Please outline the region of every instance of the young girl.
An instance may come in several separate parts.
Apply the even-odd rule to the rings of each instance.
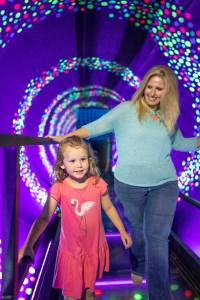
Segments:
[[[131,237],[127,233],[119,216],[109,197],[107,190],[107,186],[104,180],[100,178],[91,150],[87,144],[80,138],[76,136],[71,136],[63,140],[59,146],[54,171],[56,182],[51,187],[48,198],[40,215],[33,224],[24,245],[19,252],[19,260],[26,255],[34,256],[33,248],[34,244],[49,222],[53,213],[59,204],[61,211],[61,231],[54,274],[53,287],[57,288],[61,288],[65,299],[71,300],[80,299],[84,294],[87,300],[95,299],[94,292],[94,288],[96,279],[101,277],[103,272],[109,270],[109,251],[102,222],[101,213],[101,207],[119,231],[123,243],[125,248],[129,248],[132,243]]]

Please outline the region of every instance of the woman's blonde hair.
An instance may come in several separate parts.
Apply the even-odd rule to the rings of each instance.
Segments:
[[[98,182],[99,178],[99,171],[96,165],[95,161],[95,157],[92,149],[84,140],[77,136],[71,136],[66,138],[59,144],[59,146],[57,152],[57,156],[53,171],[53,180],[56,181],[60,182],[64,180],[68,175],[65,169],[62,168],[64,156],[63,155],[65,149],[69,146],[73,148],[82,148],[86,150],[88,158],[89,163],[88,176],[94,176],[95,178],[95,184]]]
[[[149,105],[145,105],[144,101],[144,91],[149,81],[152,77],[157,76],[163,79],[166,89],[166,93],[159,105],[160,112],[159,114],[160,118],[163,122],[167,128],[168,132],[172,132],[174,130],[175,126],[179,113],[179,99],[177,81],[176,77],[172,70],[168,67],[163,65],[158,65],[151,68],[145,75],[138,89],[134,94],[131,100],[137,105],[138,117],[141,122],[149,111],[148,106]]]

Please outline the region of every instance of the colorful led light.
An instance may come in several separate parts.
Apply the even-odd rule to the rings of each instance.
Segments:
[[[189,290],[185,290],[184,292],[184,296],[187,298],[191,298],[193,296],[193,292],[192,291],[188,289]]]
[[[129,19],[134,27],[142,27],[150,33],[152,37],[159,46],[161,51],[167,57],[169,66],[174,70],[180,81],[183,81],[183,86],[189,90],[195,102],[193,103],[199,103],[200,94],[199,79],[199,74],[200,30],[193,25],[190,12],[184,12],[184,7],[180,5],[175,1],[175,4],[168,1],[150,1],[144,0],[143,2],[135,0],[123,1],[112,0],[102,1],[96,1],[92,0],[84,1],[65,0],[57,1],[24,1],[22,4],[15,1],[9,3],[9,7],[6,6],[6,1],[1,0],[0,21],[0,44],[3,49],[16,34],[20,34],[23,30],[28,29],[33,27],[35,23],[41,22],[50,16],[60,17],[67,11],[74,11],[75,14],[80,11],[93,10],[99,11],[104,10],[110,18]],[[193,157],[194,160],[187,164],[189,171],[182,170],[179,175],[180,181],[179,186],[186,194],[190,190],[198,186],[198,179],[192,176],[193,163],[199,175],[199,158],[197,153]],[[194,133],[198,135],[200,128],[199,107],[195,107],[195,111],[196,123],[194,127]]]
[[[143,295],[139,293],[135,293],[133,296],[133,299],[136,300],[142,300],[143,299]]]
[[[97,281],[95,285],[95,286],[100,287],[98,286],[103,286],[118,285],[134,285],[133,281],[131,280],[132,279],[128,280],[122,279],[124,280],[105,280]],[[142,284],[146,284],[146,279],[143,279],[142,282]]]
[[[179,289],[179,285],[175,283],[174,283],[172,284],[171,284],[170,288],[172,292],[174,292],[178,290]]]
[[[37,261],[34,261],[33,265],[29,268],[29,272],[26,275],[26,277],[23,283],[17,296],[17,299],[19,300],[26,299],[34,299],[35,292],[41,275],[47,258],[52,241],[50,241],[48,245],[46,253],[41,267],[40,270],[39,275],[36,271],[36,268],[38,271],[38,268]],[[37,275],[33,277],[32,275],[33,273]],[[25,281],[25,285],[24,283]]]

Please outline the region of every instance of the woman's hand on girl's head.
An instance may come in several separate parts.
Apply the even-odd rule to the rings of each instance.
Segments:
[[[133,242],[131,237],[125,230],[124,232],[120,232],[121,239],[123,244],[126,249],[127,249],[131,247]]]
[[[59,143],[62,142],[63,138],[64,140],[64,136],[54,136],[48,135],[44,137],[47,138]]]

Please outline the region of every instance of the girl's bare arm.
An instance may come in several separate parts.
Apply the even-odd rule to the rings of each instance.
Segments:
[[[32,225],[29,232],[25,242],[23,246],[19,251],[18,260],[19,262],[25,255],[29,256],[34,257],[34,254],[33,247],[35,243],[47,226],[57,206],[57,202],[54,198],[50,197],[48,197],[43,209],[38,217]]]
[[[120,234],[123,243],[125,247],[126,248],[127,248],[131,247],[132,243],[132,240],[129,234],[127,233],[122,221],[116,209],[112,203],[108,194],[109,193],[105,193],[102,197],[101,199],[102,207],[108,217],[112,222],[118,230]]]

